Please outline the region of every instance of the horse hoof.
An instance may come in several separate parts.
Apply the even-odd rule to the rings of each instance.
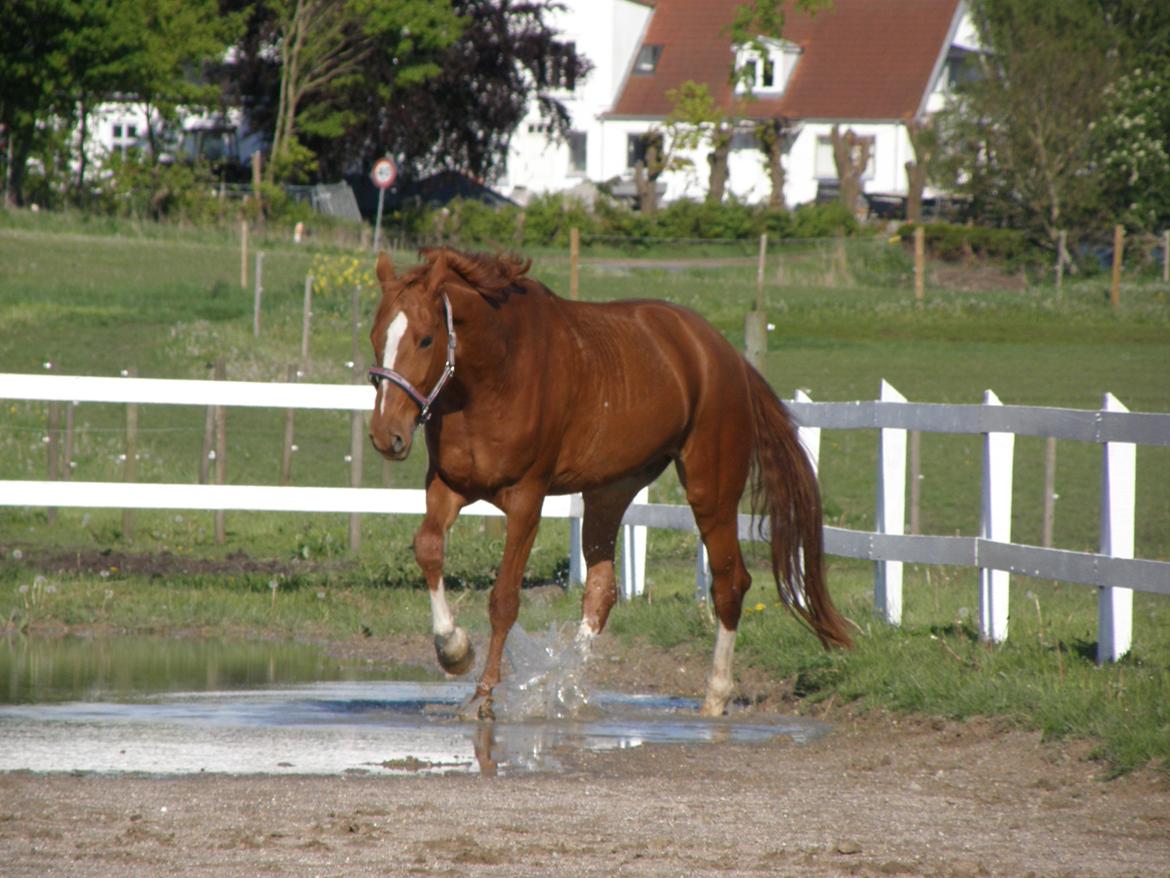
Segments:
[[[434,641],[437,657],[440,665],[447,673],[457,676],[467,673],[475,662],[475,652],[465,631],[457,627],[448,635],[436,635]]]
[[[487,696],[480,704],[478,708],[478,719],[482,721],[494,722],[496,718],[495,716],[492,698]]]

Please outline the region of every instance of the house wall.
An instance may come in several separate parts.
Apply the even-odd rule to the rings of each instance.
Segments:
[[[534,101],[530,106],[528,114],[512,137],[506,171],[497,185],[501,192],[522,201],[530,194],[571,188],[587,179],[607,179],[602,114],[614,104],[650,17],[651,7],[631,0],[569,0],[550,17],[550,22],[565,40],[574,41],[579,52],[589,59],[594,67],[573,92],[553,93],[563,103],[570,116],[572,129],[584,134],[586,139],[586,163],[583,171],[570,168],[570,149],[567,143],[549,138]]]
[[[615,103],[650,16],[650,8],[627,0],[571,0],[553,22],[594,63],[595,69],[578,92],[563,97],[573,119],[574,128],[586,132],[588,157],[585,172],[569,173],[569,149],[565,143],[550,143],[542,131],[528,129],[540,120],[533,110],[514,136],[501,191],[522,199],[530,194],[571,188],[588,179],[600,182],[616,178],[633,179],[628,157],[628,135],[644,133],[663,121],[659,119],[603,116]],[[904,125],[899,122],[838,122],[842,130],[851,128],[861,136],[873,138],[874,151],[870,170],[863,179],[864,192],[905,195],[909,188],[904,164],[914,156]],[[818,164],[818,140],[830,136],[833,120],[806,121],[783,160],[786,169],[785,200],[789,207],[815,199],[819,182],[837,179],[830,152],[826,168],[824,145]],[[735,197],[752,203],[768,199],[771,183],[760,149],[751,146],[731,151],[728,189]],[[709,147],[686,153],[690,166],[663,175],[660,181],[666,184],[665,200],[704,198],[707,192]],[[928,113],[936,112],[949,101],[948,66],[943,63],[924,106]],[[967,51],[978,44],[965,7],[957,18],[952,44]]]

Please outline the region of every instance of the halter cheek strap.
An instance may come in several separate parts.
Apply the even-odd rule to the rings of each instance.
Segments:
[[[371,380],[377,388],[380,379],[386,379],[400,388],[418,405],[420,410],[416,419],[417,423],[426,423],[431,418],[433,404],[446,384],[455,373],[456,334],[454,330],[452,312],[447,295],[442,294],[448,336],[446,356],[443,372],[429,394],[424,395],[406,378],[394,370],[378,366],[371,366],[368,371]]]

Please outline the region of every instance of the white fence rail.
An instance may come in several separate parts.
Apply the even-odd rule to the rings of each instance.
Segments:
[[[875,561],[875,609],[891,625],[901,623],[903,563],[956,565],[980,568],[980,631],[987,640],[1000,641],[1007,637],[1009,576],[1014,573],[1099,587],[1099,659],[1116,660],[1130,649],[1133,589],[1170,596],[1170,562],[1134,558],[1134,513],[1137,445],[1170,446],[1170,414],[1129,413],[1111,394],[1100,411],[1005,406],[989,391],[982,406],[910,403],[884,381],[878,401],[820,404],[799,393],[789,404],[814,464],[819,460],[821,429],[879,429],[877,532],[825,528],[828,554]],[[422,490],[133,483],[111,491],[107,482],[0,480],[0,506],[139,508],[400,514],[423,514],[424,497]],[[1014,435],[1048,436],[1103,445],[1100,553],[1088,553],[1015,544],[1010,539]],[[363,385],[288,384],[42,375],[0,374],[0,398],[44,401],[178,404],[365,411],[373,405],[373,389]],[[983,492],[979,537],[905,535],[906,437],[908,431],[984,435]],[[696,531],[689,507],[647,503],[644,490],[625,514],[622,593],[627,598],[644,592],[646,528]],[[550,497],[545,500],[544,517],[570,519],[570,578],[583,580],[584,564],[580,543],[582,505],[578,497]],[[696,563],[696,592],[706,594],[708,572],[701,543]],[[742,539],[759,539],[755,519],[741,514],[739,530]],[[465,515],[499,515],[497,508],[482,502],[467,507]]]

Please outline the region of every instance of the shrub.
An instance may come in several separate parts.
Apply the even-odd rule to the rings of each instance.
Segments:
[[[1039,248],[1035,247],[1024,232],[1012,229],[1003,229],[942,223],[924,225],[927,252],[935,258],[953,262],[975,259],[1001,261],[1009,268],[1016,268],[1036,260],[1040,253]],[[905,244],[913,241],[914,224],[904,224],[897,233]]]

